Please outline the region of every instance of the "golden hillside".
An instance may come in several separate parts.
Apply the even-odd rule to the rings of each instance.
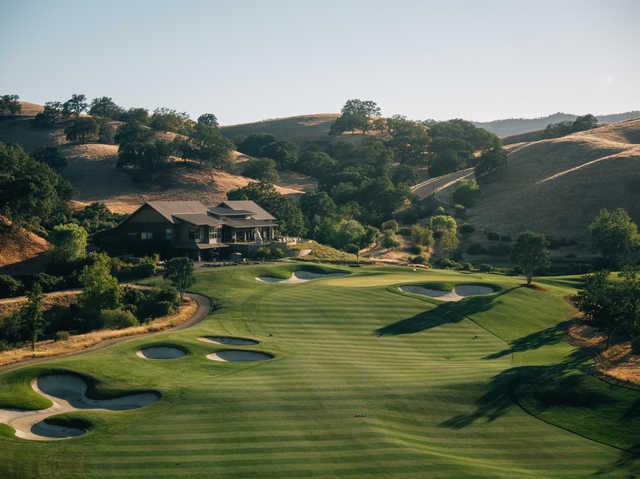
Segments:
[[[583,237],[588,234],[587,227],[601,208],[625,208],[636,221],[640,223],[640,120],[636,119],[607,125],[588,131],[577,133],[560,138],[523,143],[512,149],[509,155],[509,167],[505,178],[495,183],[483,186],[482,198],[479,204],[470,210],[470,221],[480,228],[506,233],[516,234],[526,229],[539,231],[555,237]]]
[[[37,256],[45,251],[49,248],[49,243],[43,238],[20,227],[10,227],[10,222],[5,218],[0,215],[0,267],[3,267],[19,263]]]
[[[256,122],[242,124],[223,126],[221,130],[225,136],[235,141],[239,140],[251,134],[264,133],[272,135],[279,139],[295,143],[301,143],[305,141],[324,140],[328,139],[328,135],[331,125],[340,114],[334,113],[325,113],[323,114],[313,114],[273,119]]]
[[[68,165],[61,174],[69,180],[76,190],[75,203],[81,205],[98,201],[103,202],[114,212],[128,213],[134,210],[146,200],[200,200],[210,205],[225,199],[228,191],[244,186],[256,180],[222,170],[202,168],[180,161],[170,170],[170,174],[160,178],[151,186],[135,183],[128,174],[116,168],[118,149],[117,145],[91,143],[80,145],[67,143],[64,134],[65,122],[61,122],[53,129],[33,128],[30,120],[34,117],[25,115],[18,118],[0,119],[0,141],[19,144],[29,153],[40,147],[52,145],[59,146],[61,153],[68,159]],[[304,189],[313,188],[312,184],[300,175],[286,174],[282,174],[282,184],[275,187],[281,194],[302,194]],[[246,156],[236,152],[232,152],[232,162],[240,163],[246,160]],[[160,135],[172,139],[176,134],[166,132]],[[31,110],[38,112],[35,104],[29,104]]]

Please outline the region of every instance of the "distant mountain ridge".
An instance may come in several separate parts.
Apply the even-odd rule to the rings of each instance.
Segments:
[[[548,124],[575,120],[578,115],[559,112],[544,117],[528,119],[529,118],[520,118],[496,120],[485,122],[471,122],[476,126],[487,130],[495,134],[500,137],[515,135],[544,129]],[[605,124],[633,119],[640,118],[640,111],[636,110],[628,112],[604,115],[596,115],[600,124]]]

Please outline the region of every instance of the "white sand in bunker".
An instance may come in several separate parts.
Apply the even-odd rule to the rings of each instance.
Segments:
[[[494,293],[494,289],[487,286],[475,285],[458,285],[450,292],[427,288],[422,286],[409,285],[399,287],[400,291],[405,292],[425,295],[442,301],[451,302],[456,302],[470,296],[488,295]]]
[[[137,356],[144,359],[162,360],[171,359],[176,359],[185,356],[185,351],[176,347],[164,346],[154,346],[150,347],[144,348],[136,352]]]
[[[197,338],[199,341],[204,342],[222,345],[234,345],[239,346],[254,345],[259,344],[259,341],[251,339],[245,338],[225,336],[205,336]]]
[[[268,276],[255,277],[257,281],[265,283],[293,284],[306,282],[311,280],[323,278],[332,278],[344,276],[348,273],[316,273],[304,271],[295,271],[288,279],[284,279]]]
[[[207,355],[207,359],[223,362],[233,362],[237,361],[241,362],[260,361],[272,359],[274,356],[268,353],[256,351],[238,350],[223,350]]]
[[[86,394],[88,387],[86,382],[82,377],[71,374],[52,374],[39,377],[31,382],[31,386],[35,391],[48,399],[53,403],[51,407],[42,410],[30,411],[14,409],[0,409],[0,423],[6,424],[14,429],[18,438],[44,441],[66,439],[84,434],[85,430],[73,427],[51,424],[44,422],[48,417],[80,410],[111,411],[120,411],[139,408],[150,404],[160,399],[160,394],[153,392],[145,392],[126,395],[117,398],[105,399],[91,399]]]

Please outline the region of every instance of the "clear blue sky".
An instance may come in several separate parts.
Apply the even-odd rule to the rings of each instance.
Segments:
[[[346,99],[356,97],[378,101],[385,115],[400,113],[415,119],[460,117],[475,120],[539,116],[558,111],[577,113],[608,113],[640,109],[640,0],[574,1],[562,0],[544,1],[408,1],[290,0],[128,1],[0,0],[0,93],[15,93],[30,101],[64,100],[73,93],[84,93],[90,98],[107,95],[123,106],[171,107],[195,116],[212,111],[226,124],[308,113],[338,111]]]

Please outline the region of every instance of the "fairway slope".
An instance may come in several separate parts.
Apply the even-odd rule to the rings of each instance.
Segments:
[[[64,466],[65,478],[125,479],[192,478],[372,478],[379,479],[466,478],[501,479],[526,478],[575,479],[593,476],[627,478],[638,474],[638,457],[617,446],[633,443],[635,417],[620,423],[640,398],[640,392],[607,385],[606,395],[614,399],[615,415],[600,399],[602,381],[587,374],[590,358],[578,355],[566,340],[562,325],[576,313],[564,298],[574,289],[546,282],[544,291],[520,286],[522,278],[387,266],[342,268],[350,274],[290,288],[256,283],[256,276],[286,277],[304,268],[327,268],[303,263],[224,267],[199,271],[194,289],[214,299],[216,310],[193,328],[163,333],[162,344],[184,345],[192,353],[176,361],[142,361],[134,353],[150,344],[145,337],[72,358],[52,360],[48,367],[73,369],[84,374],[108,378],[119,391],[141,387],[161,393],[163,399],[152,406],[119,413],[91,414],[91,435],[68,441],[28,442],[0,434],[0,477],[12,479],[32,476],[50,479]],[[469,297],[460,302],[441,302],[397,291],[400,285],[496,285],[496,294]],[[33,399],[28,381],[37,371],[28,369],[0,374],[0,404],[26,408]],[[266,361],[209,361],[206,356],[231,354],[264,353],[274,358]],[[223,346],[201,341],[202,337],[253,338],[261,346]],[[577,398],[593,394],[592,403],[567,401],[554,385],[574,385]],[[530,381],[550,387],[551,391],[526,389]],[[565,375],[577,375],[578,382],[562,382]],[[602,436],[604,430],[618,442]]]

